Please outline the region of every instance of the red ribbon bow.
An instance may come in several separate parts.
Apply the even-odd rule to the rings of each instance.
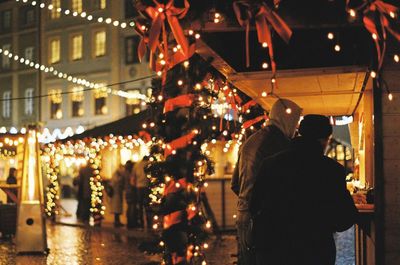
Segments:
[[[367,1],[363,4],[354,10],[360,11],[361,9],[364,15],[363,19],[364,25],[368,31],[372,34],[375,44],[377,52],[378,60],[378,70],[382,67],[384,56],[386,51],[386,47],[387,31],[393,35],[400,42],[400,32],[395,30],[393,26],[394,19],[398,12],[398,8],[381,0],[376,0],[372,2]],[[350,9],[349,5],[350,5],[351,0],[347,0],[347,9]],[[378,25],[380,27],[378,30]]]
[[[156,0],[153,0],[155,7],[147,7],[145,10],[148,15],[153,19],[149,35],[149,44],[150,50],[154,53],[158,47],[161,32],[162,30],[162,34],[165,56],[167,56],[168,46],[167,34],[165,27],[166,18],[177,43],[181,46],[181,50],[183,54],[187,55],[189,47],[188,42],[180,25],[178,20],[184,17],[188,11],[190,6],[187,0],[184,1],[184,8],[178,8],[173,5],[174,1],[170,0],[166,5],[158,3]]]
[[[250,22],[253,17],[255,20],[256,26],[258,39],[261,44],[265,43],[268,45],[272,71],[273,75],[275,75],[276,69],[276,64],[274,58],[273,46],[272,42],[271,33],[269,25],[277,32],[284,41],[288,43],[291,37],[292,32],[288,25],[270,8],[264,3],[253,6],[247,1],[237,1],[233,3],[233,8],[237,19],[240,25],[246,27],[246,66],[249,67],[250,65],[249,50],[249,38]],[[277,0],[276,3],[280,3]]]

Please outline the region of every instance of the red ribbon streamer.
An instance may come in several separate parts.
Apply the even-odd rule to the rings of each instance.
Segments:
[[[141,138],[146,142],[150,141],[151,139],[151,135],[147,132],[143,130],[142,131],[138,131],[140,132],[138,133]]]
[[[174,140],[167,144],[166,143],[166,147],[164,151],[164,156],[165,158],[172,154],[172,151],[175,150],[186,147],[196,135],[196,133],[194,132],[190,132],[189,134],[185,135]]]
[[[291,30],[284,20],[279,17],[275,12],[264,3],[260,4],[254,6],[249,4],[248,1],[237,1],[233,3],[233,8],[236,15],[238,21],[241,26],[246,27],[246,66],[249,67],[250,66],[249,43],[249,38],[250,22],[253,17],[255,20],[256,26],[258,39],[261,44],[267,43],[268,47],[271,64],[272,72],[274,76],[276,72],[276,64],[274,58],[273,46],[269,24],[277,32],[284,41],[288,43],[290,39],[292,34]],[[242,15],[241,11],[243,11],[244,17]],[[275,2],[279,4],[279,1]]]
[[[255,100],[251,100],[249,101],[242,106],[241,111],[244,112],[245,112],[253,106],[258,104],[257,103]]]
[[[258,122],[262,120],[268,120],[268,116],[266,115],[262,115],[260,116],[259,116],[251,120],[245,121],[247,122],[243,123],[242,128],[246,129]]]
[[[187,95],[183,95],[173,98],[167,100],[164,105],[164,113],[166,113],[172,111],[177,108],[186,107],[188,107],[192,105],[194,100],[194,95],[192,94],[185,94]]]

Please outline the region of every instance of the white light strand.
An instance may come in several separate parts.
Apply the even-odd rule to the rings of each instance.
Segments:
[[[143,94],[139,93],[133,93],[121,90],[113,89],[105,85],[91,82],[85,79],[78,78],[67,74],[57,70],[52,67],[50,67],[36,63],[25,58],[14,54],[7,50],[0,49],[0,54],[16,61],[27,66],[41,71],[47,73],[52,73],[56,77],[60,79],[64,79],[70,82],[92,89],[99,89],[110,94],[118,96],[129,99],[137,99],[145,101],[149,100],[147,96]]]
[[[91,15],[86,12],[76,12],[69,9],[63,9],[59,7],[60,8],[54,9],[54,8],[52,4],[40,3],[39,7],[42,9],[48,9],[49,11],[53,11],[53,9],[58,13],[63,14],[67,16],[79,17],[83,19],[85,19],[89,21],[98,21],[96,22],[112,25],[116,27],[119,27],[123,29],[127,27],[135,27],[135,22],[132,21],[128,23],[124,22],[120,22],[120,21],[109,18],[98,17],[96,18],[92,15]],[[38,5],[38,1],[18,0],[14,0],[17,2],[29,3],[33,6],[34,6]]]

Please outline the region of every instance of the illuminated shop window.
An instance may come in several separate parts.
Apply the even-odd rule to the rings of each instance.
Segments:
[[[50,15],[51,19],[56,19],[60,18],[61,13],[57,11],[60,7],[61,8],[60,0],[52,0],[51,3],[53,7],[51,11],[50,10]]]
[[[77,35],[72,36],[71,41],[71,59],[74,60],[78,60],[82,59],[83,54],[82,52],[83,46],[82,48],[83,38],[82,34],[79,34]]]
[[[108,95],[105,87],[101,87],[99,88],[94,90],[95,108],[95,114],[98,115],[104,115],[108,113],[107,103],[107,99]]]
[[[83,87],[79,87],[73,87],[72,89],[73,93],[72,94],[72,116],[75,117],[82,117],[84,114],[83,102],[84,98],[84,94]]]
[[[54,119],[61,119],[63,115],[61,107],[62,101],[61,89],[53,89],[49,91],[50,99],[50,110],[51,118]]]
[[[105,9],[107,5],[106,2],[108,1],[104,0],[96,0],[96,8],[99,9]]]
[[[139,113],[141,110],[141,100],[133,98],[127,98],[126,101],[126,115],[128,116],[130,115]],[[131,93],[135,94],[139,94],[140,93],[139,90],[136,90]]]
[[[81,13],[82,11],[82,0],[72,0],[72,11],[75,12]]]
[[[60,40],[59,38],[55,38],[55,39],[50,40],[49,59],[49,63],[52,64],[60,62],[60,51],[61,53],[60,46]]]
[[[104,31],[99,31],[95,33],[94,38],[94,56],[97,57],[104,56],[106,53],[106,32]]]

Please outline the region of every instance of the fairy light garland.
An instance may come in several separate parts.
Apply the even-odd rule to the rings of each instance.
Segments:
[[[42,158],[45,165],[45,172],[49,182],[46,192],[47,203],[46,204],[46,214],[50,217],[58,214],[56,206],[59,199],[59,193],[58,174],[61,161],[67,161],[69,157],[74,157],[73,161],[77,162],[79,166],[88,162],[93,171],[93,176],[90,177],[91,199],[91,204],[90,211],[95,223],[100,220],[105,213],[106,208],[103,201],[104,191],[104,187],[102,183],[103,179],[101,175],[101,166],[102,158],[101,151],[106,148],[110,150],[121,148],[131,149],[138,147],[146,149],[149,143],[145,143],[142,139],[135,137],[131,135],[123,137],[110,134],[105,140],[98,138],[92,138],[89,143],[82,140],[74,142],[47,144],[43,149],[42,154]],[[81,159],[76,159],[77,155],[86,160],[82,163]]]
[[[24,64],[29,67],[47,73],[52,74],[56,77],[60,79],[64,79],[68,81],[85,87],[90,90],[94,89],[98,89],[109,94],[129,99],[137,99],[147,101],[148,99],[146,95],[139,93],[131,93],[126,91],[110,88],[112,87],[107,87],[107,85],[91,82],[85,79],[79,78],[57,70],[53,67],[49,67],[45,65],[41,64],[35,62],[18,55],[14,54],[8,50],[4,50],[0,48],[0,54],[1,54],[10,58],[21,64]]]
[[[42,9],[47,9],[50,11],[54,11],[63,15],[68,16],[76,17],[87,20],[88,21],[96,21],[99,23],[101,23],[114,26],[115,27],[124,29],[128,27],[135,27],[135,22],[131,21],[129,23],[125,22],[120,22],[122,21],[111,19],[113,18],[96,17],[84,11],[83,12],[79,12],[73,11],[69,9],[64,9],[60,7],[55,9],[55,8],[52,4],[40,3],[40,1],[17,0],[14,1],[18,2],[27,3],[29,2],[32,6],[37,6],[37,5]]]

